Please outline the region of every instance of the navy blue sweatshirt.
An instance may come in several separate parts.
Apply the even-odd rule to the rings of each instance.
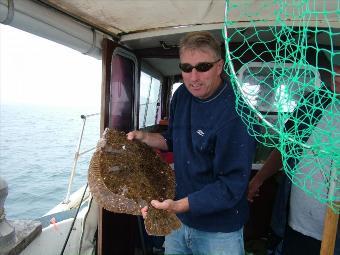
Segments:
[[[254,139],[247,134],[247,129],[235,111],[235,96],[231,84],[222,84],[210,98],[203,100],[193,97],[184,85],[180,86],[174,95],[171,103],[169,125],[168,131],[163,135],[167,142],[170,151],[174,151],[174,164],[176,179],[176,200],[188,197],[190,210],[177,215],[184,224],[199,230],[210,232],[231,232],[240,229],[245,223],[248,217],[248,204],[246,198],[246,194],[254,151]]]

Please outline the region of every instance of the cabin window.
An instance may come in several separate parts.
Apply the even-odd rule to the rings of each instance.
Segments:
[[[160,97],[160,92],[161,84],[160,80],[145,73],[141,71],[140,86],[140,93],[139,116],[139,128],[143,128],[157,124],[158,108]]]
[[[279,65],[269,62],[250,62],[242,67],[238,73],[238,77],[241,82],[242,93],[253,106],[261,112],[266,113],[282,111],[287,112],[292,112],[300,99],[300,95],[306,94],[315,88],[320,87],[320,80],[318,71],[314,67],[309,65],[296,67],[289,63]],[[292,98],[288,98],[289,90],[297,91]],[[271,89],[275,86],[277,86],[276,90]]]
[[[301,66],[295,66],[290,63],[275,64],[271,62],[251,62],[244,65],[238,72],[238,78],[240,82],[241,90],[244,97],[254,108],[262,114],[267,121],[275,126],[278,120],[278,116],[279,112],[292,112],[297,105],[302,95],[311,92],[311,90],[320,87],[321,82],[319,74],[315,67],[309,65]],[[256,148],[255,163],[264,163],[272,150],[272,148],[259,143]],[[259,131],[262,135],[266,132],[271,132],[274,138],[275,134],[275,131],[271,129],[267,130],[262,126]],[[295,91],[294,96],[289,97],[290,93],[289,90]],[[266,142],[266,137],[262,139]]]

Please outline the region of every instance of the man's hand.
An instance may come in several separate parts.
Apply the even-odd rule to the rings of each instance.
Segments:
[[[248,189],[248,193],[247,198],[249,202],[253,202],[255,197],[258,197],[259,195],[259,190],[262,185],[262,182],[258,180],[259,179],[255,177],[250,181]]]
[[[166,151],[168,150],[168,146],[164,138],[161,134],[157,133],[153,133],[140,131],[132,131],[127,134],[127,139],[130,140],[139,140],[139,141],[144,143],[153,148],[162,150]]]
[[[185,198],[175,201],[171,199],[168,199],[161,202],[156,200],[152,200],[151,203],[152,206],[157,209],[165,210],[169,212],[175,213],[182,213],[188,211],[189,211],[189,204],[187,196],[186,198]],[[144,219],[147,217],[148,206],[141,208],[141,212]]]
[[[176,204],[176,202],[170,199],[168,199],[161,202],[160,202],[156,200],[152,200],[151,203],[152,206],[158,209],[167,210],[165,211],[176,213],[175,209],[176,207],[175,202]]]
[[[138,140],[143,142],[143,141],[145,138],[146,134],[144,132],[140,131],[131,131],[133,132],[129,132],[127,135],[127,139],[130,140]]]

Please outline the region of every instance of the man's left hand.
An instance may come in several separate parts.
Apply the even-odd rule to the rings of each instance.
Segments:
[[[187,196],[186,198],[185,198],[175,201],[171,199],[168,199],[161,202],[156,200],[152,200],[151,203],[152,206],[158,209],[166,210],[166,211],[174,213],[181,213],[185,212],[189,210],[189,204]]]

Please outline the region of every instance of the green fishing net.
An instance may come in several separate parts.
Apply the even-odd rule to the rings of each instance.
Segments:
[[[237,110],[252,135],[262,144],[267,147],[277,148],[282,153],[283,169],[293,183],[322,203],[326,203],[339,215],[340,187],[339,181],[340,123],[339,115],[340,105],[339,94],[335,94],[335,78],[337,74],[335,69],[339,58],[340,34],[340,1],[323,0],[319,1],[314,0],[286,1],[268,0],[264,1],[226,1],[224,37],[226,50],[226,62],[225,71],[230,77],[237,99]]]

